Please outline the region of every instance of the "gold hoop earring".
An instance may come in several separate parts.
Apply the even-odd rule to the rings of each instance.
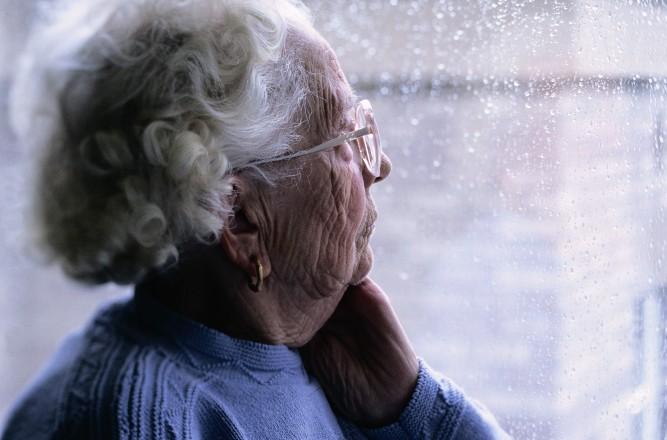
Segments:
[[[263,267],[261,263],[257,257],[252,258],[255,264],[256,276],[251,278],[249,286],[254,292],[258,292],[261,290],[263,283]]]

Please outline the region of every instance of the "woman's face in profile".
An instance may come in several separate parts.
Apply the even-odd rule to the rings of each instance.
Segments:
[[[377,214],[369,193],[371,175],[366,177],[353,146],[346,143],[329,152],[319,155],[306,162],[298,184],[289,186],[282,199],[273,210],[275,238],[269,251],[274,275],[280,277],[288,284],[298,284],[319,296],[329,296],[331,292],[340,291],[345,285],[357,283],[368,274],[372,265],[372,253],[369,247],[370,237]]]
[[[273,274],[289,285],[298,284],[317,297],[330,296],[332,292],[341,292],[347,285],[359,283],[371,270],[373,259],[372,252],[369,244],[377,213],[369,191],[372,184],[383,179],[389,174],[391,166],[388,158],[383,154],[380,177],[376,178],[366,171],[361,161],[356,144],[352,141],[341,145],[328,152],[312,157],[303,164],[303,171],[297,183],[276,190],[277,196],[268,212],[272,215],[273,235],[268,251],[272,262]],[[351,118],[344,130],[354,130],[354,122]]]

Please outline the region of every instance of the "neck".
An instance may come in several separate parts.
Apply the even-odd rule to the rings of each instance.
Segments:
[[[194,256],[184,256],[178,266],[161,273],[152,275],[138,285],[137,290],[147,293],[171,309],[191,319],[235,338],[250,340],[267,344],[281,344],[296,347],[306,344],[328,316],[321,317],[321,310],[330,299],[326,298],[316,300],[298,293],[298,289],[289,289],[279,285],[273,277],[266,278],[261,291],[255,292],[250,289],[246,274],[228,261],[223,251],[215,246],[197,249]]]

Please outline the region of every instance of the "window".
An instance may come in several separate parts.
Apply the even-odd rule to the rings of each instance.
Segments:
[[[392,176],[374,189],[380,217],[374,243],[376,262],[373,275],[391,294],[418,354],[488,405],[516,438],[590,439],[607,438],[650,439],[664,437],[664,318],[658,294],[646,296],[664,284],[666,249],[664,154],[667,54],[658,42],[667,37],[667,9],[657,2],[619,1],[446,1],[360,2],[311,2],[324,36],[329,39],[359,94],[372,100],[393,166]],[[636,306],[643,298],[641,315]]]
[[[662,2],[645,0],[524,0],[520,1],[406,0],[307,0],[322,34],[330,41],[359,96],[372,101],[387,153],[393,161],[392,175],[373,189],[380,216],[374,238],[375,266],[372,275],[389,293],[418,354],[489,407],[516,439],[654,439],[666,436],[665,373],[665,287],[667,283],[667,181],[665,151],[667,121],[667,8]],[[5,147],[0,162],[7,184],[0,196],[2,239],[7,261],[0,268],[0,378],[0,413],[68,330],[86,318],[96,303],[118,291],[107,286],[92,294],[62,279],[57,271],[35,273],[34,263],[24,258],[15,232],[20,230],[24,171],[14,163],[27,163],[27,155]],[[20,322],[34,322],[33,332],[22,332]],[[48,308],[52,322],[41,319]],[[0,138],[10,137],[3,125]]]

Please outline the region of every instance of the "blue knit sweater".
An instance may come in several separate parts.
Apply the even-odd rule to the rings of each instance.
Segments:
[[[17,403],[4,429],[2,440],[83,439],[398,439],[472,439],[508,438],[490,414],[482,407],[466,399],[459,389],[446,379],[440,378],[421,361],[417,385],[408,405],[396,423],[379,429],[364,429],[338,417],[332,410],[318,382],[305,371],[298,351],[279,345],[267,345],[233,338],[177,315],[149,298],[137,295],[132,299],[124,299],[103,308],[84,331],[69,338],[49,365]]]

